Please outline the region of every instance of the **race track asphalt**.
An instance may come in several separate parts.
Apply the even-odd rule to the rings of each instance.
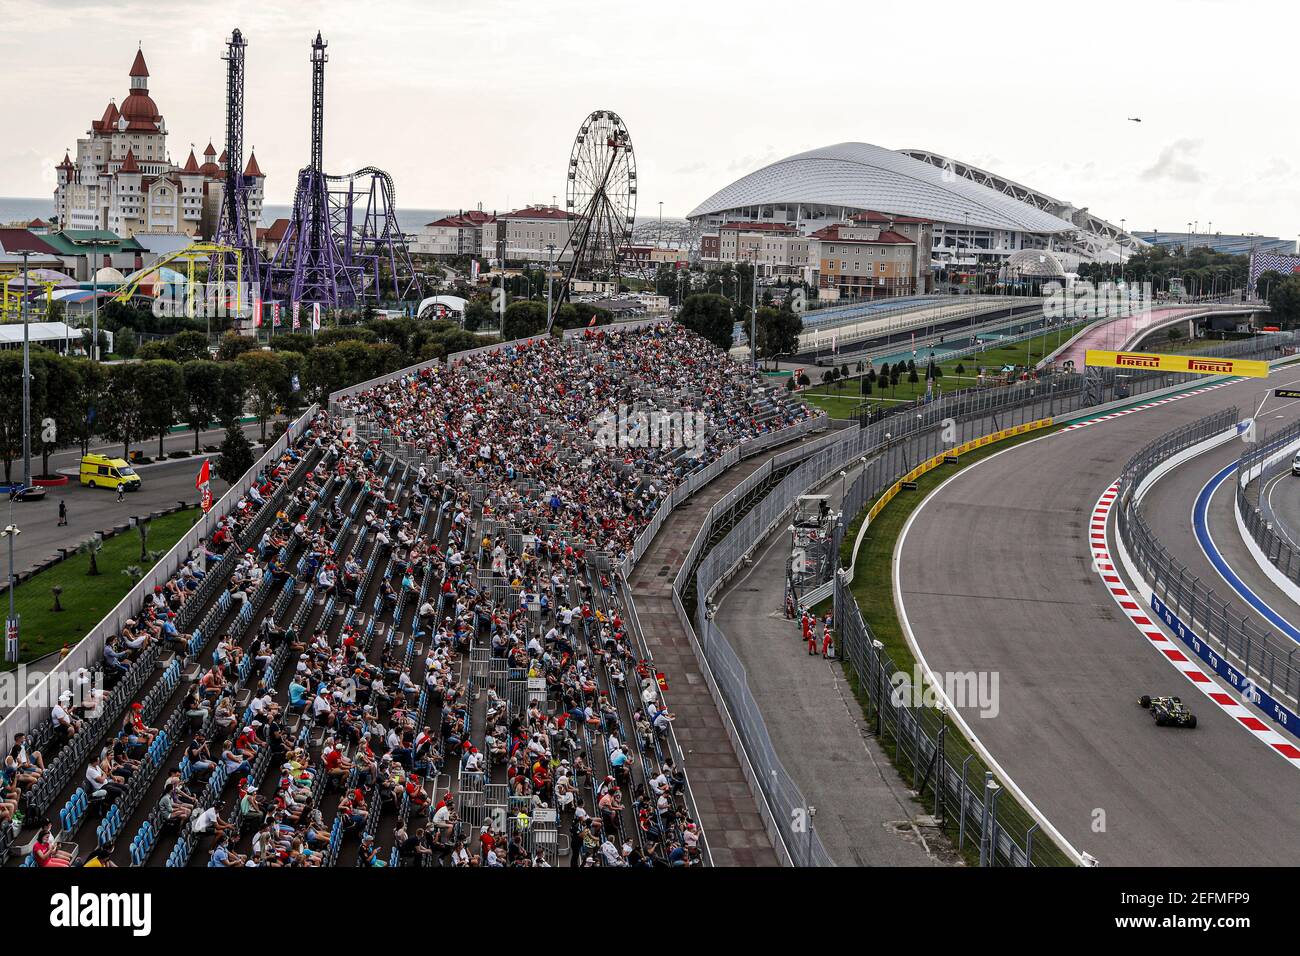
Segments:
[[[976,708],[963,708],[963,716],[1006,773],[1076,849],[1090,853],[1104,865],[1294,865],[1300,862],[1300,774],[1192,689],[1122,613],[1091,568],[1086,526],[1094,504],[1131,455],[1149,439],[1221,408],[1237,405],[1245,416],[1253,413],[1265,384],[1256,378],[1010,448],[958,473],[916,512],[894,560],[902,609],[928,664],[937,672],[996,671],[1000,690],[998,715],[981,719]],[[1194,707],[1200,722],[1195,731],[1160,728],[1135,702],[1141,694],[1182,694]],[[1193,492],[1180,501],[1175,472],[1156,484],[1189,533]],[[1267,387],[1300,377],[1300,371],[1275,371]]]

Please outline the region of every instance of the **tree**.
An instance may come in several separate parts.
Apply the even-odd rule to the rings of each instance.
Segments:
[[[216,466],[217,475],[229,485],[233,485],[255,463],[252,448],[241,427],[236,423],[232,423],[227,426],[224,439],[221,444]]]
[[[90,363],[52,353],[35,354],[32,359],[45,365],[45,388],[42,405],[33,407],[33,442],[38,441],[42,459],[42,475],[50,475],[49,456],[57,448],[68,445],[77,440],[84,413],[78,399],[81,383],[82,368]],[[40,423],[45,417],[54,419],[56,436],[54,442],[40,441]]]
[[[194,360],[211,358],[208,347],[208,338],[204,333],[192,330],[178,332],[170,341],[173,355],[169,356],[178,362],[183,363]]]
[[[123,457],[129,459],[131,445],[146,434],[146,410],[142,401],[141,382],[143,364],[122,364],[109,367],[107,382],[100,398],[100,409],[95,421],[94,430],[110,440],[121,443],[123,447]]]
[[[759,308],[757,316],[757,336],[760,356],[765,359],[775,359],[780,355],[797,353],[799,346],[799,336],[803,327],[802,319],[790,309]]]
[[[176,411],[182,404],[184,396],[184,381],[181,367],[177,362],[168,360],[157,360],[141,363],[136,378],[136,386],[140,393],[142,426],[150,432],[159,435],[158,458],[165,457],[164,439],[168,431],[175,421]]]
[[[129,359],[136,355],[138,344],[138,335],[135,330],[129,327],[124,327],[114,332],[114,349],[117,355]]]
[[[548,317],[544,302],[517,300],[507,306],[502,327],[502,337],[508,340],[534,335],[546,329]]]
[[[497,325],[496,319],[486,298],[482,297],[477,297],[468,302],[464,315],[464,328],[468,331],[476,331],[482,328],[491,328]]]
[[[74,399],[79,420],[76,427],[80,440],[81,452],[83,456],[88,453],[90,440],[96,431],[100,404],[108,385],[108,366],[85,359],[77,359],[76,363],[78,371],[78,377]]]
[[[100,574],[97,563],[97,556],[102,548],[102,539],[96,535],[81,541],[77,548],[78,553],[85,554],[89,556],[88,576],[96,576]]]
[[[678,322],[706,339],[724,351],[729,351],[733,345],[735,323],[732,302],[720,295],[705,293],[692,295],[686,298],[678,314]]]
[[[21,457],[23,436],[22,397],[22,362],[21,351],[14,349],[6,349],[0,355],[0,453],[3,457],[6,481],[12,481],[11,467],[13,462]]]
[[[336,348],[320,348],[312,350],[305,358],[304,384],[310,397],[314,400],[319,401],[332,392],[345,387],[348,373],[343,354]]]
[[[860,390],[862,395],[867,396],[871,395],[873,386],[870,378],[863,376],[861,380]]]
[[[200,453],[200,435],[219,414],[223,373],[222,365],[214,361],[200,359],[186,362],[181,368],[183,384],[183,399],[181,406],[186,423],[194,434],[194,454]]]
[[[916,384],[919,380],[918,374],[914,365],[914,363],[908,372],[907,379],[909,383]]]
[[[256,340],[232,331],[222,336],[218,349],[218,359],[225,361],[234,360],[243,354],[260,348]]]
[[[1300,320],[1300,276],[1289,276],[1281,281],[1271,284],[1268,291],[1268,301],[1275,320],[1280,324],[1292,325]]]
[[[254,415],[259,419],[261,441],[266,441],[266,422],[291,390],[290,373],[280,353],[256,351],[242,353],[237,360],[245,369],[248,386],[248,395]]]
[[[239,362],[221,363],[221,380],[216,407],[216,418],[224,426],[228,426],[239,419],[244,413],[248,387],[248,376],[244,364]]]

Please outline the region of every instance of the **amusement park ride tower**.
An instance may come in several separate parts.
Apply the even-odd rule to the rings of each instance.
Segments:
[[[299,172],[292,214],[285,237],[266,271],[271,297],[294,304],[308,303],[331,307],[351,307],[384,299],[400,301],[419,296],[419,285],[396,214],[393,179],[384,171],[370,166],[346,175],[327,175],[323,170],[324,82],[327,44],[318,32],[311,49],[312,82],[310,163]]]
[[[226,131],[227,167],[220,214],[215,235],[215,243],[226,250],[214,255],[214,271],[228,296],[233,294],[237,312],[244,313],[251,302],[250,292],[256,296],[260,258],[254,239],[256,224],[250,221],[248,188],[243,172],[244,95],[245,85],[245,51],[247,42],[237,27],[227,42],[227,53],[223,58],[227,64]]]

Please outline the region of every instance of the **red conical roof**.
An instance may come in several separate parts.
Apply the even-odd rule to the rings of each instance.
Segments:
[[[210,142],[204,151],[204,157],[212,156],[216,156],[216,151],[210,140]]]
[[[193,149],[191,149],[186,163],[183,169],[184,173],[190,174],[199,172],[199,168]]]
[[[223,149],[218,159],[218,163],[224,165],[228,160],[228,150]]]
[[[115,127],[120,115],[118,110],[114,102],[111,99],[110,102],[106,107],[100,120],[91,124],[93,127],[100,130],[110,130]]]
[[[143,57],[142,50],[138,49],[129,74],[132,77],[149,77],[149,72]]]
[[[138,165],[136,164],[132,149],[129,146],[127,153],[119,172],[135,173],[140,171]]]
[[[73,168],[73,164],[67,151],[65,149],[65,156],[60,164],[55,168],[64,168],[71,169]]]
[[[248,163],[244,172],[244,176],[249,177],[263,177],[263,174],[258,166],[254,153],[250,153],[250,157]]]

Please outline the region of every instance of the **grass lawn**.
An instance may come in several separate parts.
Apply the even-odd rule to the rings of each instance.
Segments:
[[[134,580],[121,572],[132,564],[147,570],[152,563],[140,560],[140,537],[135,528],[107,539],[96,557],[99,573],[96,577],[88,575],[89,555],[75,554],[18,585],[14,593],[16,611],[21,615],[20,659],[28,662],[58,649],[65,643],[74,644],[86,635],[122,598],[134,585]],[[202,512],[196,507],[154,519],[150,523],[148,546],[150,550],[166,552],[191,527]],[[61,612],[54,612],[51,587],[61,586]],[[15,665],[5,664],[0,669],[10,669]]]
[[[921,502],[955,471],[1019,443],[1051,433],[1046,428],[963,454],[958,465],[944,465],[920,477],[916,491],[902,491],[879,513],[864,537],[851,589],[865,619],[897,671],[911,673],[916,661],[906,641],[894,603],[892,583],[892,561],[898,538],[907,519]],[[981,781],[986,768],[956,725],[948,719],[945,737],[945,755],[949,763],[958,767],[971,755],[967,781]],[[1016,834],[1023,846],[1023,834],[1034,821],[1006,790],[998,802],[998,820],[1003,827]],[[1040,830],[1035,835],[1032,858],[1037,866],[1071,866],[1071,860]],[[903,780],[912,788],[916,783],[910,779],[912,768],[907,755],[899,753],[887,728],[880,741]],[[850,664],[841,663],[868,720],[875,716]],[[846,530],[842,562],[847,563],[865,511]],[[972,845],[969,832],[962,852],[969,864],[978,864],[978,843]],[[957,814],[954,808],[947,809],[945,827],[956,846]],[[933,786],[926,789],[925,803],[933,810]],[[830,604],[829,600],[817,609],[823,614]]]
[[[987,348],[981,352],[936,363],[942,374],[936,383],[943,391],[948,392],[976,385],[978,369],[982,367],[994,374],[1004,365],[1029,366],[1041,360],[1043,356],[1085,327],[1086,322],[1012,344]],[[817,384],[799,394],[801,398],[835,418],[852,418],[864,401],[883,404],[900,401],[910,402],[925,394],[924,365],[925,349],[918,349],[918,382],[912,383],[904,376],[894,388],[883,390],[874,386],[872,396],[860,395],[861,379],[856,377],[841,381],[838,386]],[[819,375],[821,370],[809,369],[809,377]],[[848,363],[851,371],[857,366],[853,363]],[[962,374],[957,373],[958,365],[962,367]]]

